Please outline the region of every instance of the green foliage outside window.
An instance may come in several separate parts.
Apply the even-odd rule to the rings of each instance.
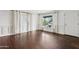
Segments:
[[[52,21],[52,17],[46,17],[48,18],[41,19],[41,24],[44,26],[49,25]]]
[[[47,21],[43,19],[41,19],[41,23],[43,26],[48,25],[48,21]]]
[[[43,25],[48,25],[48,21],[44,20],[43,23]]]

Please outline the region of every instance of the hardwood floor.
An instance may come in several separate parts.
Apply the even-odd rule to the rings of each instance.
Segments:
[[[0,37],[0,48],[3,49],[78,49],[79,47],[79,38],[75,37],[61,35],[53,33],[50,33],[42,31],[32,31],[34,32],[30,32],[18,34],[9,36]]]

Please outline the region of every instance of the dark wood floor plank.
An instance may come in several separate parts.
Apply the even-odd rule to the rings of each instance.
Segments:
[[[67,36],[58,34],[52,33],[41,31],[30,31],[32,32],[23,33],[9,36],[0,37],[0,48],[5,49],[75,49],[79,48],[79,38],[75,37]]]

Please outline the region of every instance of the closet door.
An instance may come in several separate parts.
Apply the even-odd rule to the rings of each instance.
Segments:
[[[27,32],[28,30],[28,29],[27,22],[28,24],[27,19],[27,13],[20,12],[20,32]]]
[[[28,21],[27,19],[28,25],[28,31],[32,31],[32,22],[31,18],[32,16],[29,12],[27,16],[28,16]]]
[[[79,38],[79,10],[77,13],[77,35]]]
[[[77,24],[78,20],[77,17],[78,19],[76,11],[68,11],[64,13],[66,14],[63,16],[65,16],[64,20],[65,18],[64,30],[65,30],[65,34],[70,35],[77,36],[78,32],[78,22]]]
[[[79,36],[79,18],[78,20],[78,38]]]
[[[15,33],[19,33],[20,31],[20,24],[19,26],[20,22],[19,23],[20,19],[20,12],[18,11],[14,11],[14,26],[13,24],[14,28],[15,29],[13,29]]]

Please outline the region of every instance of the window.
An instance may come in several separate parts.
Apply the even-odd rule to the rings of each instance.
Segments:
[[[44,16],[43,19],[44,17],[43,22],[43,26],[46,26],[51,27],[53,19],[52,20],[52,16]]]

